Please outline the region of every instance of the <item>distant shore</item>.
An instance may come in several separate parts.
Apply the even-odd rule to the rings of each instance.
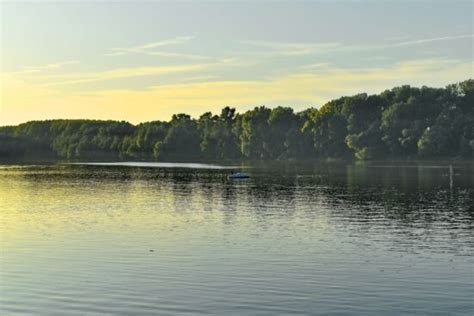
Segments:
[[[241,114],[234,108],[224,107],[219,115],[206,112],[196,119],[186,114],[175,114],[170,121],[155,121],[134,125],[125,121],[75,120],[58,120],[34,121],[14,126],[0,127],[0,160],[18,161],[22,160],[113,161],[173,161],[177,162],[194,161],[284,161],[317,160],[415,160],[474,159],[474,80],[470,79],[444,88],[418,88],[407,86],[396,87],[376,95],[359,94],[330,101],[319,109],[311,108],[298,112],[289,107],[276,107],[272,109],[261,106]]]

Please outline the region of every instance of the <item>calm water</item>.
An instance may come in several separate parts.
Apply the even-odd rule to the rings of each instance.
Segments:
[[[369,165],[318,164],[312,165],[282,164],[263,164],[245,170],[253,176],[248,180],[228,181],[225,176],[229,171],[216,166],[190,165],[182,166],[145,164],[101,165],[0,166],[1,291],[0,314],[84,315],[99,314],[163,314],[265,315],[288,314],[348,314],[352,315],[409,314],[469,315],[474,313],[474,163],[455,164],[451,176],[446,164],[396,165],[373,163]]]

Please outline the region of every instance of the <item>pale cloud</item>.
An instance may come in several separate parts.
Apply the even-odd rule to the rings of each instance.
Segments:
[[[284,42],[245,40],[238,41],[238,43],[244,47],[251,47],[257,51],[239,50],[235,53],[239,55],[296,57],[340,51],[360,51],[391,48],[423,44],[442,41],[448,41],[473,38],[474,34],[463,34],[461,35],[454,35],[420,39],[408,40],[406,36],[392,39],[403,40],[403,41],[375,45],[369,44],[345,44],[337,42]],[[103,54],[107,56],[120,56],[132,54],[141,54],[143,55],[196,60],[210,60],[215,58],[209,56],[187,53],[164,51],[160,49],[169,46],[185,44],[195,38],[192,36],[181,36],[175,38],[128,47],[120,47],[110,48],[111,52]]]
[[[464,35],[446,36],[431,38],[412,40],[395,43],[390,46],[403,46],[416,45],[434,42],[443,41],[448,41],[461,39],[474,38],[474,34],[466,34]]]
[[[138,53],[144,53],[148,52],[149,49],[167,46],[172,45],[177,45],[182,44],[194,38],[190,36],[180,36],[182,37],[177,37],[170,39],[155,42],[147,43],[142,45],[129,47],[127,48],[119,47],[121,48],[111,48],[111,50],[116,52],[117,54]]]
[[[201,60],[210,59],[210,57],[194,54],[180,53],[158,50],[155,49],[162,48],[168,46],[179,45],[183,44],[193,39],[193,36],[181,36],[170,39],[154,42],[144,44],[136,46],[128,47],[117,47],[109,49],[113,52],[103,54],[106,56],[120,56],[132,54],[139,54],[153,56],[170,57]]]
[[[403,41],[394,42],[382,44],[346,44],[335,42],[324,42],[320,43],[310,42],[303,43],[299,42],[279,42],[257,41],[250,40],[240,41],[238,43],[248,46],[266,49],[262,51],[250,52],[244,53],[247,55],[267,55],[292,56],[296,57],[301,56],[345,51],[344,52],[366,51],[408,46],[425,44],[435,42],[459,40],[466,39],[470,39],[474,38],[474,34],[463,34],[461,35],[453,35],[411,40],[405,40],[409,37],[405,36],[393,39],[392,40],[398,39],[396,40],[406,39]]]
[[[89,82],[104,81],[116,79],[119,79],[148,76],[155,76],[168,74],[197,72],[208,68],[212,64],[190,64],[188,65],[158,66],[154,67],[135,67],[115,69],[99,72],[72,74],[49,76],[42,76],[36,78],[47,82],[40,85],[47,86],[55,86],[70,85]]]
[[[174,52],[153,51],[146,51],[148,52],[143,52],[141,53],[146,55],[153,56],[157,56],[173,58],[191,59],[198,60],[209,60],[213,58],[211,57],[193,54],[178,53]],[[111,56],[123,55],[123,52],[118,52],[114,53],[108,54],[106,55]]]
[[[45,72],[46,71],[59,69],[64,67],[65,66],[79,63],[79,61],[73,60],[72,61],[68,61],[53,63],[46,64],[44,65],[30,66],[26,66],[22,68],[23,69],[15,72],[13,73],[15,74],[29,74]]]
[[[310,74],[315,73],[329,75],[334,78],[337,75],[339,81],[355,81],[380,80],[381,82],[385,80],[395,80],[398,78],[407,82],[412,81],[427,74],[430,75],[434,73],[450,73],[450,69],[459,69],[460,64],[465,71],[464,79],[469,77],[469,65],[472,65],[472,61],[466,61],[450,59],[432,58],[426,58],[424,59],[406,60],[390,66],[380,67],[341,68],[325,63],[307,65],[302,67],[302,73]],[[426,75],[427,82],[432,81]]]
[[[331,63],[314,63],[312,64],[307,64],[300,67],[302,69],[309,70],[322,69],[326,69],[332,65]]]
[[[193,77],[208,77],[212,75],[201,73],[212,70],[220,70],[224,68],[241,67],[248,67],[255,63],[237,58],[222,58],[213,62],[205,63],[183,64],[159,66],[154,66],[132,67],[90,72],[75,72],[63,73],[45,74],[39,71],[34,73],[21,71],[8,73],[11,77],[14,77],[19,80],[35,83],[39,86],[48,87],[71,86],[84,83],[109,81],[110,80],[152,76],[158,76],[174,74],[184,74],[177,80],[182,81],[189,81],[190,74],[198,74]]]
[[[298,43],[280,42],[258,41],[247,40],[243,41],[238,42],[245,45],[266,49],[264,51],[256,52],[256,54],[270,54],[288,56],[301,56],[331,51],[341,47],[342,45],[339,43],[332,42],[322,43]]]

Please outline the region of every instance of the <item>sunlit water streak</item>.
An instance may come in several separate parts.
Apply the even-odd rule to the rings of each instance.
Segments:
[[[225,166],[213,164],[195,163],[183,163],[161,162],[78,162],[76,163],[66,163],[72,165],[107,166],[118,166],[137,167],[160,168],[176,168],[199,169],[232,169],[237,167],[235,166]]]
[[[228,181],[226,169],[176,167],[96,165],[6,166],[0,168],[1,288],[0,312],[7,314],[173,314],[257,315],[338,313],[363,315],[431,313],[469,315],[474,309],[474,258],[473,167],[470,163],[453,166],[456,174],[452,188],[446,176],[447,166],[399,165],[284,164],[253,166],[249,181]]]

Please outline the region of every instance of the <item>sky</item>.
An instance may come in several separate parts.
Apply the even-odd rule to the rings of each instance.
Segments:
[[[474,52],[474,1],[362,1],[127,1],[62,1],[0,2],[1,20],[1,82],[0,125],[12,125],[32,120],[81,118],[125,120],[135,123],[157,120],[169,120],[174,113],[187,113],[195,117],[207,111],[218,113],[223,106],[234,106],[241,112],[260,105],[275,106],[291,106],[297,111],[320,106],[331,99],[363,92],[379,93],[386,89],[401,85],[444,87],[449,84],[473,78]]]

